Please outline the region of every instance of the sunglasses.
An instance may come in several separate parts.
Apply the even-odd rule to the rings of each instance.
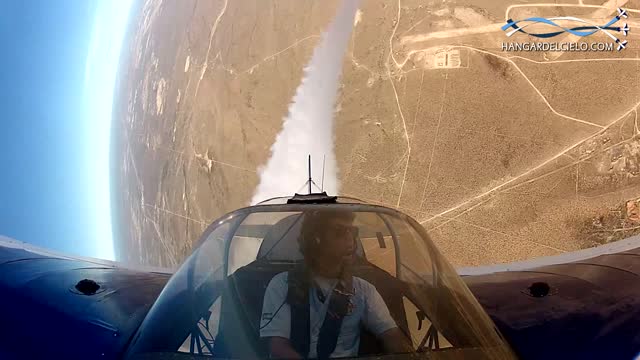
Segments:
[[[354,239],[358,237],[359,231],[358,227],[351,225],[333,224],[324,229],[324,236],[341,237],[350,236],[354,238]]]

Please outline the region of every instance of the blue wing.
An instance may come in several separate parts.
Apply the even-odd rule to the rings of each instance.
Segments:
[[[0,324],[3,334],[0,338],[0,359],[28,358],[85,359],[91,358],[112,359],[118,358],[171,275],[171,270],[127,267],[115,262],[86,258],[72,257],[52,252],[23,243],[0,237]],[[83,282],[93,284],[91,291],[76,285],[83,279],[90,280]]]
[[[609,359],[631,359],[640,352],[640,337],[637,330],[640,319],[640,236],[631,238],[599,247],[556,256],[509,264],[475,268],[459,269],[466,283],[517,353],[521,359],[566,359],[570,358]]]

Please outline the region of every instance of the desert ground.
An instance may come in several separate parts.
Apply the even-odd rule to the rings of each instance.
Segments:
[[[455,266],[473,266],[514,261],[572,251],[640,234],[640,136],[638,114],[640,98],[640,1],[581,0],[566,4],[532,2],[474,1],[363,0],[354,20],[351,44],[344,58],[342,83],[335,115],[335,140],[342,194],[400,210],[420,221],[443,253]],[[204,229],[220,215],[248,204],[259,181],[258,169],[265,164],[311,53],[340,3],[336,0],[160,0],[142,2],[129,31],[114,107],[113,154],[117,260],[148,265],[177,267],[190,251]],[[522,33],[509,38],[501,28],[506,20],[537,16],[575,16],[602,24],[616,14],[616,6],[628,9],[627,49],[604,52],[504,52],[502,43],[540,41]],[[552,38],[555,42],[612,42],[604,33],[582,38],[567,34]]]

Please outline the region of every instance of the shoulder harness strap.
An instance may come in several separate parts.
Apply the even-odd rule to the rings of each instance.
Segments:
[[[310,345],[310,320],[309,297],[309,284],[310,284],[308,272],[304,266],[298,266],[288,272],[288,285],[287,302],[290,306],[291,312],[291,334],[290,339],[295,350],[305,358],[308,357]]]

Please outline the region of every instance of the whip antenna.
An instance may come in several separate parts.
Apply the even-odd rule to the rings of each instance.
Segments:
[[[321,192],[325,191],[324,190],[324,182],[325,164],[325,155],[323,155],[323,163],[322,170],[321,187]]]
[[[309,174],[308,183],[308,193],[311,194],[312,192],[312,184],[311,165],[311,155],[308,155],[308,176]]]

